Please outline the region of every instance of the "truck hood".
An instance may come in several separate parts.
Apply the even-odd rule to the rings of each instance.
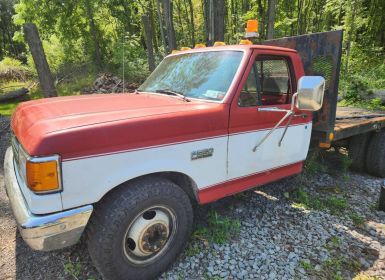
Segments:
[[[12,117],[12,131],[29,154],[35,156],[59,154],[64,158],[83,156],[99,153],[106,153],[143,146],[150,145],[149,140],[157,137],[157,141],[151,144],[158,145],[171,140],[179,135],[180,140],[188,134],[187,138],[196,137],[202,132],[211,129],[212,125],[207,125],[207,119],[203,118],[204,114],[215,115],[215,113],[223,110],[224,104],[196,101],[187,102],[178,97],[142,93],[138,94],[121,94],[60,97],[26,102],[19,105]],[[193,123],[198,129],[181,130],[181,124],[190,125]],[[225,128],[220,124],[221,129]]]

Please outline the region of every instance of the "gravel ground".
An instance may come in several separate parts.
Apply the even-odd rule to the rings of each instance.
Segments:
[[[375,209],[382,180],[365,175],[348,172],[338,176],[318,171],[312,176],[296,176],[230,197],[197,209],[196,230],[186,250],[170,269],[159,278],[164,279],[350,279],[362,275],[361,279],[385,279],[385,213]],[[9,119],[0,116],[0,279],[101,279],[91,262],[84,241],[68,249],[46,253],[33,251],[27,247],[17,231],[3,185],[2,161],[9,137],[9,130],[5,133],[2,128],[8,127]],[[213,233],[204,230],[208,228],[214,230],[219,239],[218,244],[213,241]],[[363,278],[364,275],[378,277]],[[209,223],[211,227],[204,227]]]

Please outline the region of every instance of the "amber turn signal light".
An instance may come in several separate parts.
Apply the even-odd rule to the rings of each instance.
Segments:
[[[26,164],[26,170],[27,184],[30,189],[35,192],[45,192],[59,190],[60,188],[58,169],[57,163],[56,161],[38,162],[29,162],[29,160]]]

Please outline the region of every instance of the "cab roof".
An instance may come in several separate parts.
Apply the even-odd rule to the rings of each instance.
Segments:
[[[233,45],[213,46],[196,48],[180,51],[182,50],[177,50],[177,52],[169,55],[170,56],[188,53],[200,52],[209,51],[231,50],[238,51],[247,51],[255,49],[264,50],[268,50],[281,51],[288,52],[297,53],[297,51],[293,49],[273,46],[268,45],[246,44],[242,45],[241,44],[237,45]]]

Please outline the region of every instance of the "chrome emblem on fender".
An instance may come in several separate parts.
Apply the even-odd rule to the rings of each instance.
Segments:
[[[194,160],[209,157],[213,156],[214,149],[212,148],[209,148],[205,149],[194,151],[191,154],[191,160]]]

